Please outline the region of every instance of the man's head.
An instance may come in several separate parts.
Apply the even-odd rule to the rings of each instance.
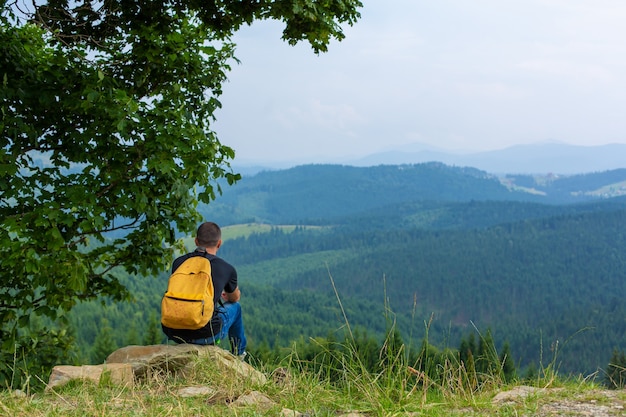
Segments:
[[[215,223],[211,222],[206,222],[201,224],[198,228],[195,241],[197,246],[207,248],[219,248],[222,242],[221,239],[221,230],[219,226]]]

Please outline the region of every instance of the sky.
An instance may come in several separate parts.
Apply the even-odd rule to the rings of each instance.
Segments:
[[[500,149],[515,145],[553,141],[587,146],[626,142],[626,1],[614,0],[363,0],[362,17],[353,27],[345,26],[346,40],[332,42],[327,53],[315,54],[306,42],[293,47],[280,39],[282,26],[279,22],[257,22],[235,34],[239,64],[234,64],[220,99],[223,106],[213,127],[222,143],[235,149],[238,163],[296,162],[301,163],[333,162],[390,150],[414,151],[425,149],[472,152]]]

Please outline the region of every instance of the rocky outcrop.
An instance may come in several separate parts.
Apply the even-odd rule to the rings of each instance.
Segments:
[[[130,385],[139,380],[167,374],[175,374],[183,379],[194,372],[193,364],[202,363],[217,367],[217,373],[243,389],[237,390],[225,389],[218,384],[203,384],[191,383],[195,378],[190,377],[190,384],[179,388],[174,392],[181,397],[205,397],[208,404],[227,404],[233,407],[255,407],[260,410],[268,410],[272,408],[280,408],[278,404],[265,395],[252,389],[253,386],[267,384],[267,377],[253,367],[219,347],[183,344],[174,345],[129,346],[119,349],[108,356],[105,363],[101,365],[71,366],[62,365],[54,368],[47,390],[58,387],[74,379],[81,379],[101,383],[105,375],[109,375],[108,380],[113,383]],[[302,417],[308,415],[283,407],[278,415],[286,417]],[[279,379],[273,378],[273,383],[284,383],[286,375]],[[209,360],[195,360],[203,357]]]
[[[135,380],[143,379],[156,375],[186,372],[194,359],[200,357],[207,357],[226,374],[243,382],[254,384],[263,384],[267,382],[266,377],[251,366],[225,350],[215,346],[203,346],[187,344],[175,345],[126,346],[110,354],[103,365],[93,365],[75,366],[61,365],[54,367],[48,384],[47,389],[58,387],[74,379],[89,380],[100,384],[104,378],[112,383],[126,385],[133,384]]]
[[[518,401],[532,395],[537,395],[537,394],[545,391],[545,389],[534,387],[521,385],[516,387],[510,390],[497,393],[491,401],[495,404],[509,403]]]

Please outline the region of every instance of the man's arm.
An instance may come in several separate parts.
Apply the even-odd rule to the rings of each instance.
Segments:
[[[231,293],[224,292],[223,296],[226,301],[229,302],[233,303],[239,301],[240,297],[240,291],[238,287]]]

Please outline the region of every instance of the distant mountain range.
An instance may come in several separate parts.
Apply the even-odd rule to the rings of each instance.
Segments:
[[[473,168],[456,167],[437,162],[430,163],[360,167],[340,165],[305,165],[283,170],[265,171],[252,175],[246,175],[232,187],[224,187],[223,194],[208,205],[200,205],[199,210],[206,217],[223,224],[261,222],[273,224],[290,223],[317,223],[318,219],[333,219],[358,215],[397,204],[434,201],[444,202],[495,201],[512,201],[548,204],[566,204],[588,202],[626,195],[626,169],[567,176],[555,175],[512,175],[498,176]]]
[[[518,145],[499,150],[483,152],[454,152],[438,149],[424,145],[415,144],[405,148],[372,154],[362,158],[327,161],[329,162],[362,167],[366,166],[410,164],[429,162],[441,162],[448,165],[472,167],[494,174],[559,174],[566,175],[605,171],[626,167],[626,144],[613,144],[598,146],[578,146],[552,142],[526,145]],[[297,165],[285,163],[275,166],[258,162],[254,165],[247,164],[239,166],[236,161],[234,166],[244,173],[252,173],[267,169],[286,168]]]

